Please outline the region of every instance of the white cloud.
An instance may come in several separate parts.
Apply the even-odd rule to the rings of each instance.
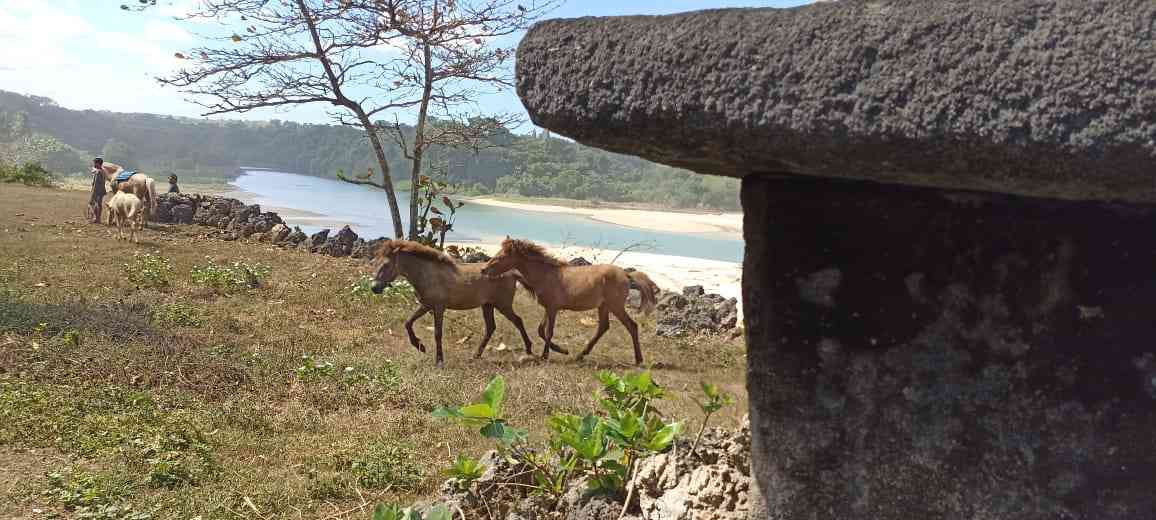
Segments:
[[[150,20],[145,23],[143,33],[145,39],[157,42],[189,42],[193,40],[193,36],[183,28],[173,23]]]

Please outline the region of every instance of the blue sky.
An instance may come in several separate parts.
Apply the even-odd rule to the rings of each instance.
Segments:
[[[182,63],[172,55],[197,45],[200,35],[216,30],[203,24],[174,20],[174,16],[186,13],[198,0],[160,0],[157,7],[144,13],[127,13],[119,9],[119,4],[133,0],[0,0],[0,89],[50,97],[67,108],[198,116],[200,107],[186,101],[184,95],[174,89],[160,87],[153,78],[176,69]],[[789,7],[807,4],[812,0],[569,0],[546,17],[555,18],[641,14],[661,14],[721,7]],[[260,111],[241,116],[247,119],[277,119],[319,123],[332,121],[322,106],[311,106],[288,111]],[[496,112],[524,112],[514,92],[503,92],[480,99],[480,110]]]

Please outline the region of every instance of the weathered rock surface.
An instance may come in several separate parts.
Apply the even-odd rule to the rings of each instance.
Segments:
[[[1131,0],[1069,1],[1003,0],[928,3],[924,0],[843,0],[790,9],[737,9],[702,11],[675,15],[554,20],[539,23],[522,39],[517,54],[517,90],[534,123],[587,144],[705,173],[741,176],[754,173],[856,178],[934,187],[973,189],[1070,199],[1115,199],[1138,202],[1156,202],[1156,27],[1156,3]]]
[[[724,332],[735,328],[738,320],[738,301],[734,298],[726,298],[720,295],[706,292],[702,286],[689,286],[684,288],[682,293],[664,292],[659,295],[656,307],[658,314],[655,332],[656,336],[672,337],[701,332]]]
[[[1156,451],[1151,440],[1156,427],[1156,322],[1152,313],[1156,306],[1156,206],[1064,201],[881,185],[867,182],[797,178],[786,180],[751,176],[742,184],[747,248],[743,276],[755,468],[772,518],[904,519],[908,518],[1149,519],[1156,507]]]

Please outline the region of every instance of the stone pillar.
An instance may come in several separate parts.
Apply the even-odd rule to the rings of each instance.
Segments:
[[[747,338],[754,469],[774,519],[1156,519],[1156,207],[1074,202],[814,178],[748,176],[742,187],[746,246],[743,289]]]

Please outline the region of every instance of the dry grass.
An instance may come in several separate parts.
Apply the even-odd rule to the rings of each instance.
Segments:
[[[2,185],[0,195],[0,457],[14,461],[0,472],[0,517],[33,515],[32,509],[63,512],[59,496],[42,494],[51,487],[44,475],[71,467],[132,488],[120,501],[161,518],[368,517],[360,505],[381,500],[407,501],[433,494],[456,453],[480,454],[490,446],[474,433],[431,418],[434,407],[472,401],[492,376],[503,373],[509,386],[508,411],[511,422],[530,429],[532,437],[543,438],[545,419],[554,412],[591,410],[597,370],[631,371],[630,340],[622,326],[614,325],[587,361],[579,364],[558,355],[548,364],[519,360],[520,341],[510,325],[499,318],[497,332],[481,362],[469,359],[482,328],[479,312],[450,313],[446,325],[446,369],[434,370],[432,355],[419,354],[407,343],[401,323],[414,306],[403,298],[362,300],[351,297],[348,286],[369,269],[362,262],[276,249],[266,244],[217,241],[201,227],[151,227],[138,245],[113,240],[113,229],[82,223],[84,193]],[[718,424],[735,424],[746,408],[742,341],[722,338],[671,340],[654,337],[652,319],[640,318],[644,352],[658,382],[673,391],[664,413],[687,419],[693,432],[701,416],[690,397],[697,394],[699,380],[713,381],[737,397],[738,404],[719,414]],[[190,283],[189,270],[211,259],[219,263],[257,262],[274,268],[263,288],[223,296]],[[174,449],[195,475],[195,482],[165,487],[149,479],[158,471],[140,440],[175,437],[199,438],[212,457],[205,465],[188,446]],[[380,456],[375,447],[387,446],[416,463],[418,484],[381,485],[380,478],[359,478],[350,462]],[[121,266],[139,251],[164,255],[172,264],[171,284],[165,288],[135,288]],[[592,315],[568,313],[560,317],[555,340],[575,352],[594,330]],[[520,293],[517,310],[533,326],[541,317],[541,309]],[[299,373],[303,355],[335,365],[332,376],[321,369]],[[158,308],[190,316],[189,320],[156,317]],[[417,330],[429,345],[433,343],[427,317]],[[494,351],[503,342],[510,350]]]

